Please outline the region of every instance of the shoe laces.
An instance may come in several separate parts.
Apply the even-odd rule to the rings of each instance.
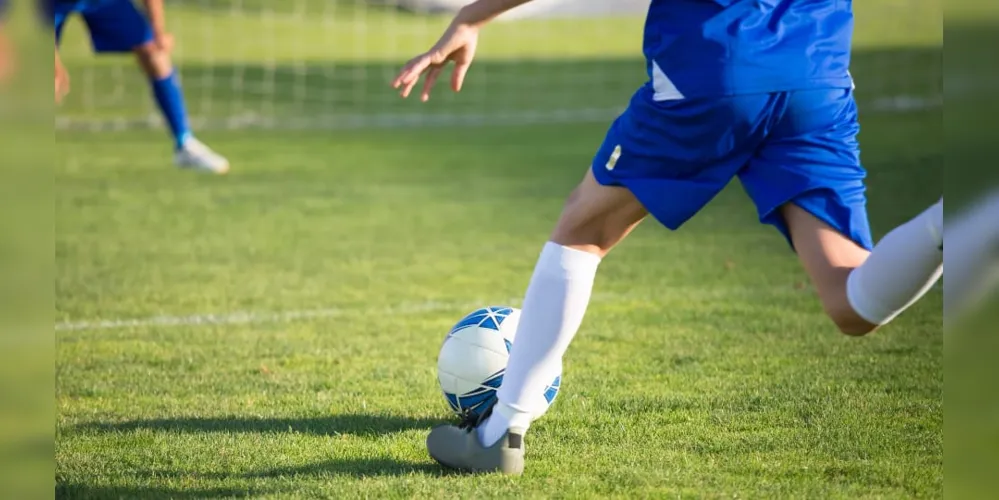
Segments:
[[[481,413],[478,414],[466,409],[461,416],[461,420],[458,426],[459,428],[470,432],[483,423],[491,414],[495,405],[495,402],[490,405]]]

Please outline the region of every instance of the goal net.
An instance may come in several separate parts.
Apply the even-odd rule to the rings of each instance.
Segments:
[[[429,103],[401,100],[388,83],[405,61],[434,42],[463,0],[167,0],[167,25],[178,41],[173,58],[179,67],[192,123],[197,128],[328,128],[390,126],[457,125],[608,120],[618,113],[646,77],[641,48],[644,12],[650,0],[537,0],[510,13],[482,33],[478,57],[460,94],[450,92],[443,77]],[[862,100],[871,109],[900,109],[933,105],[940,94],[940,3],[929,0],[867,0],[857,4],[858,44],[853,71]],[[84,23],[77,17],[67,23],[60,48],[72,78],[73,90],[57,113],[57,127],[102,129],[163,126],[150,98],[147,83],[130,55],[93,55]]]

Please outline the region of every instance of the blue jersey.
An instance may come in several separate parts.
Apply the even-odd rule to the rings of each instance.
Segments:
[[[650,81],[657,101],[702,97],[828,88],[852,88],[849,68],[853,26],[852,0],[652,0],[647,17],[644,36],[644,48]]]

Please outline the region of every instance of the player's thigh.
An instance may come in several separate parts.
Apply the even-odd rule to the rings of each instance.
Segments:
[[[83,17],[89,29],[94,49],[100,53],[120,53],[131,52],[153,40],[153,34],[151,26],[148,20],[136,7],[130,0],[111,0],[82,11]]]
[[[588,169],[583,179],[568,198],[550,240],[560,244],[603,256],[629,234],[647,215],[645,208],[629,190],[618,186],[605,186],[598,183],[593,176],[592,170]]]
[[[624,188],[651,214],[666,227],[676,230],[697,213],[726,186],[750,157],[765,136],[763,122],[767,121],[774,105],[769,95],[687,99],[674,101],[656,102],[652,99],[653,92],[645,86],[632,99],[628,109],[612,124],[592,163],[591,171],[594,181],[602,186]]]
[[[744,188],[756,204],[761,222],[775,226],[792,245],[822,296],[838,300],[849,272],[864,261],[873,245],[866,210],[865,172],[860,162],[856,105],[850,90],[843,89],[793,92],[786,94],[781,116],[767,139],[740,174]]]

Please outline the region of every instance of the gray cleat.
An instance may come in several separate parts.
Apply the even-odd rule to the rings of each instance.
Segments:
[[[427,439],[427,446],[430,456],[443,466],[468,472],[499,472],[510,475],[521,475],[524,470],[524,431],[512,429],[491,447],[484,447],[479,440],[474,426],[443,425],[432,429]]]

